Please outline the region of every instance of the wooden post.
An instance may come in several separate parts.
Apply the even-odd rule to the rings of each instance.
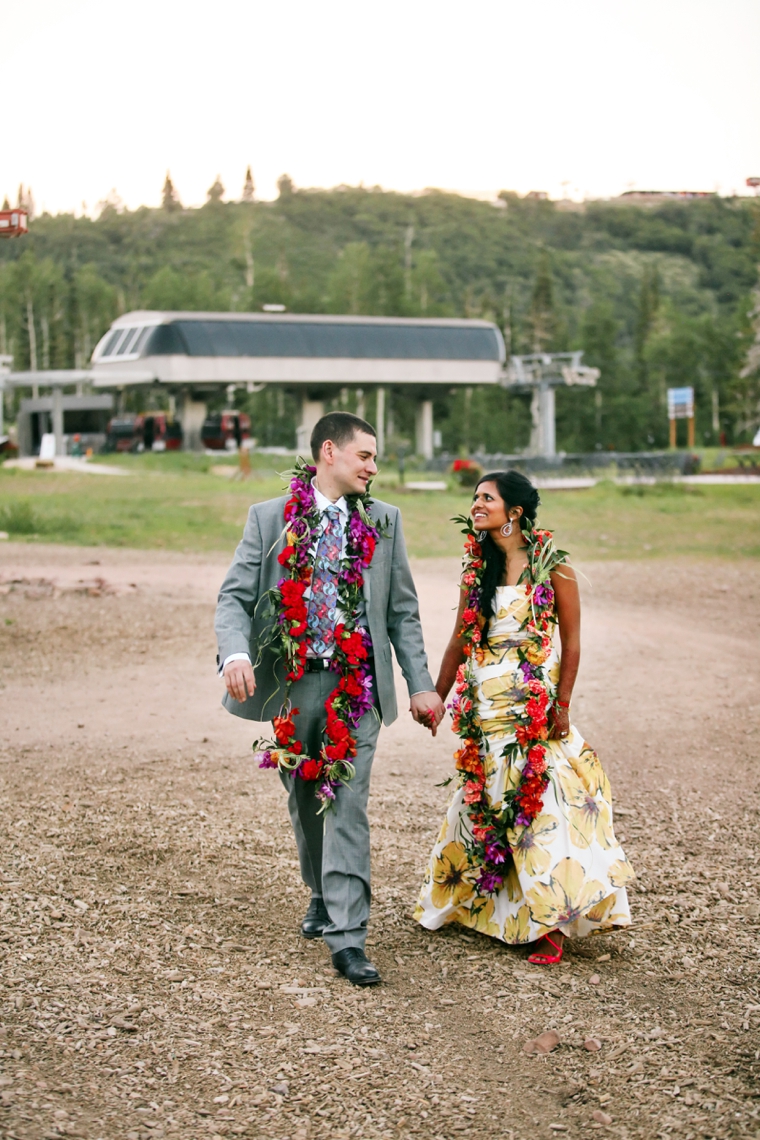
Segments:
[[[675,418],[671,418],[669,422],[669,445],[670,449],[675,449],[677,445],[677,422]]]
[[[246,481],[251,475],[251,469],[250,450],[246,447],[241,445],[238,451],[238,469],[232,474],[232,480]]]
[[[687,419],[688,429],[688,441],[687,446],[692,450],[695,446],[695,420],[693,415]]]

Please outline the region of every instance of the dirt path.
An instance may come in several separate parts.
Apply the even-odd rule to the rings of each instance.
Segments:
[[[520,952],[452,927],[429,935],[408,918],[447,794],[435,785],[450,771],[453,736],[445,731],[435,741],[405,718],[381,734],[372,793],[374,904],[369,949],[386,982],[374,991],[357,991],[333,975],[325,948],[298,937],[305,900],[278,780],[250,765],[251,728],[220,710],[211,626],[215,591],[225,567],[217,558],[3,544],[0,550],[0,843],[0,1136],[11,1138],[269,1137],[275,1140],[480,1136],[521,1140],[597,1130],[620,1137],[758,1137],[760,1034],[757,779],[760,712],[760,570],[751,564],[615,563],[586,567],[584,661],[572,718],[599,750],[614,784],[617,825],[640,877],[632,891],[633,931],[571,945],[559,969],[531,969]],[[457,563],[428,561],[415,566],[430,656],[436,666],[451,625]],[[547,1058],[527,1056],[522,1044],[553,1027],[562,1042]]]

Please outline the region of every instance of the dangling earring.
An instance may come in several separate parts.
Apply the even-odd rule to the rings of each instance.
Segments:
[[[511,536],[513,529],[513,521],[510,517],[506,523],[500,528],[500,532],[502,536],[507,537]]]
[[[478,532],[477,538],[479,543],[482,543],[487,535],[488,532],[484,530]]]

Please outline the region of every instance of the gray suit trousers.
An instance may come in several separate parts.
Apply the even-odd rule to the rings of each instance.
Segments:
[[[331,809],[318,816],[321,804],[316,795],[319,781],[307,781],[281,772],[280,777],[288,793],[288,807],[297,845],[302,879],[314,895],[323,899],[331,921],[323,936],[332,954],[351,946],[364,949],[370,910],[370,834],[367,813],[371,769],[381,722],[376,700],[375,708],[364,715],[354,733],[357,743],[356,774],[349,784],[338,789]],[[322,734],[326,721],[324,702],[337,684],[336,673],[307,673],[293,685],[290,694],[293,708],[300,710],[295,718],[297,739],[301,740],[308,755],[316,758],[322,745]]]

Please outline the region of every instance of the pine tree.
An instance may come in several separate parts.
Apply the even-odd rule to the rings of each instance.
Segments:
[[[210,202],[217,203],[221,201],[225,193],[225,189],[221,181],[220,175],[218,175],[214,183],[207,192],[207,197]]]
[[[21,183],[18,189],[18,199],[17,203],[18,207],[26,210],[30,222],[33,218],[35,213],[35,206],[32,192],[30,186],[25,189]]]
[[[286,198],[292,195],[294,190],[294,185],[291,177],[287,174],[282,174],[277,181],[277,185],[280,198]]]
[[[167,211],[171,212],[179,210],[182,208],[178,195],[173,185],[169,171],[167,171],[162,193],[162,208]]]
[[[748,433],[750,439],[760,427],[760,284],[752,293],[754,306],[749,314],[754,340],[749,344],[744,366],[739,375],[739,380],[733,384],[732,400],[733,410],[737,420],[736,427],[738,434]]]
[[[634,351],[638,381],[642,390],[647,387],[649,372],[646,351],[647,343],[655,323],[660,303],[660,282],[658,269],[656,265],[645,269],[641,283],[634,334]]]
[[[541,352],[547,349],[553,337],[555,329],[555,321],[553,287],[553,278],[548,254],[544,251],[541,256],[532,294],[530,309],[530,321],[532,328],[533,352]]]
[[[245,202],[253,202],[254,198],[255,188],[254,182],[250,165],[249,164],[246,171],[245,180],[242,195],[242,200]]]

